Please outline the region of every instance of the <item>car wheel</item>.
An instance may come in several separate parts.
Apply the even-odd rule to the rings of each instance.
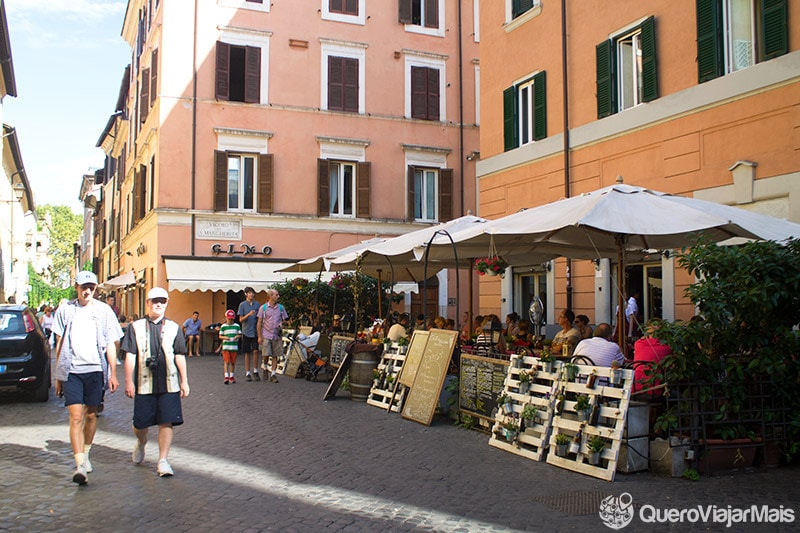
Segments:
[[[47,402],[49,399],[49,392],[51,380],[51,376],[49,370],[45,376],[41,383],[33,390],[33,402]]]

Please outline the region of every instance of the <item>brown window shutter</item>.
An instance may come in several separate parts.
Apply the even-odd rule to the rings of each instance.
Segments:
[[[423,67],[415,67],[411,66],[411,114],[412,118],[423,119],[427,119],[427,68]]]
[[[357,165],[357,191],[356,200],[357,198],[356,212],[358,218],[371,218],[370,191],[370,182],[371,162],[359,162]]]
[[[399,23],[410,24],[412,23],[412,0],[399,0]]]
[[[273,203],[274,179],[274,154],[260,154],[259,158],[258,181],[258,202],[257,211],[260,213],[272,213],[274,208]]]
[[[431,120],[439,120],[439,103],[440,99],[439,90],[440,86],[439,79],[440,73],[439,69],[429,68],[427,70],[427,118]]]
[[[143,219],[147,211],[146,210],[146,204],[148,191],[147,182],[148,177],[147,166],[141,164],[140,169],[140,189],[139,187],[140,195],[138,201],[137,209],[138,213],[138,219]]]
[[[439,208],[438,221],[442,223],[453,219],[453,169],[441,169],[439,176]]]
[[[343,102],[344,88],[344,58],[332,56],[328,56],[328,110],[344,110]]]
[[[224,151],[214,151],[214,164],[215,173],[214,180],[214,212],[227,211],[227,176],[228,168],[227,153]]]
[[[154,49],[152,53],[151,62],[151,68],[150,73],[151,77],[150,84],[150,107],[152,107],[155,100],[156,100],[158,92],[157,91],[158,67],[158,49]]]
[[[218,41],[216,47],[216,67],[215,90],[215,98],[218,100],[229,100],[230,89],[229,85],[230,65],[230,45],[224,42]]]
[[[244,101],[247,103],[260,103],[260,76],[261,64],[260,57],[261,49],[257,47],[247,46],[245,48],[245,92]]]
[[[438,0],[426,0],[425,5],[425,26],[432,28],[438,28],[439,23],[438,12]]]
[[[330,178],[329,163],[326,159],[318,159],[318,211],[317,216],[324,217],[330,216],[330,187],[329,182]]]
[[[343,86],[344,95],[343,110],[351,112],[359,112],[359,94],[358,77],[359,63],[357,59],[347,57],[344,61]]]
[[[142,194],[142,177],[140,171],[134,170],[133,200],[131,208],[131,212],[132,225],[135,225],[140,219],[139,206],[141,202]]]
[[[407,170],[407,186],[408,190],[407,195],[407,220],[413,222],[415,219],[415,215],[414,210],[415,200],[414,177],[415,167],[409,166]]]
[[[142,124],[147,120],[150,105],[149,104],[150,74],[150,69],[143,69],[141,74],[140,91],[140,120]]]

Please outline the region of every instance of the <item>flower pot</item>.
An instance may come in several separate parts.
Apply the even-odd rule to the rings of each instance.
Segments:
[[[620,369],[615,369],[611,371],[610,382],[612,385],[616,387],[620,385],[622,381],[622,370]]]
[[[513,442],[514,439],[516,435],[516,431],[505,428],[504,427],[503,432],[505,439],[509,442]]]
[[[496,276],[499,274],[493,270],[489,269],[487,269],[485,273],[489,276]]]
[[[738,439],[709,439],[705,440],[706,454],[699,457],[697,470],[701,473],[713,473],[733,470],[752,466],[757,449],[761,446],[761,438],[754,440],[746,438]]]
[[[579,419],[583,422],[588,422],[591,414],[591,410],[587,409],[583,410],[579,410],[575,412],[577,413]]]
[[[398,352],[401,356],[402,355],[406,354],[407,350],[407,345],[403,345],[398,347]]]
[[[523,394],[527,394],[527,393],[529,389],[529,382],[520,382],[518,387],[519,393]]]
[[[566,370],[566,377],[567,381],[575,381],[576,378],[578,374],[578,368],[574,366],[569,366]]]
[[[547,373],[551,373],[552,371],[552,362],[543,362],[541,363],[542,367],[542,371]]]
[[[589,464],[594,465],[598,465],[600,461],[600,458],[601,452],[597,451],[599,452],[589,452],[587,456],[587,457]]]
[[[506,402],[508,403],[503,404],[503,409],[505,414],[509,415],[513,414],[514,410],[513,405],[511,402]]]
[[[525,421],[525,427],[528,428],[532,428],[536,423],[536,419],[535,417],[533,418],[526,418]]]
[[[568,444],[557,444],[556,447],[556,455],[559,457],[565,457],[567,456]]]
[[[520,369],[522,365],[522,356],[517,356],[517,357],[513,359],[513,368],[518,369]]]

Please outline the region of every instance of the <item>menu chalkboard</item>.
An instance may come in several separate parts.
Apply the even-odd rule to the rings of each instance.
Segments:
[[[419,330],[413,333],[407,352],[403,367],[398,382],[409,387],[412,386],[428,340],[429,331]]]
[[[352,337],[342,336],[335,335],[331,341],[331,349],[329,363],[331,365],[338,368],[344,358],[347,345],[354,340]]]
[[[450,360],[458,335],[457,331],[433,329],[429,331],[428,340],[413,383],[404,403],[402,414],[404,418],[411,419],[426,425],[430,425],[438,401]]]
[[[460,361],[459,402],[460,409],[464,412],[485,418],[491,419],[492,413],[496,406],[497,397],[502,393],[509,363],[505,361],[466,354],[462,352]]]

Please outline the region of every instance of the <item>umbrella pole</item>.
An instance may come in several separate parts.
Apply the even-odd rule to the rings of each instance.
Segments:
[[[625,276],[624,251],[625,239],[621,234],[614,237],[618,247],[617,290],[618,294],[617,317],[617,334],[619,347],[623,354],[627,358],[626,348],[625,325],[623,321],[624,313],[623,305],[624,297]]]
[[[382,286],[382,269],[377,269],[378,278],[377,276],[378,282],[378,318],[382,320],[382,291],[383,293]]]

